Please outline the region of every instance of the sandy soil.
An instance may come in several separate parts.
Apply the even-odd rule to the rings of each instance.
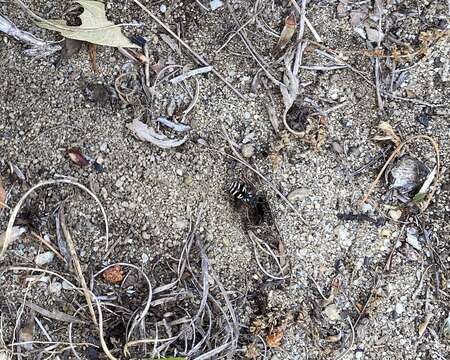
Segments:
[[[256,93],[251,92],[252,81],[259,67],[238,35],[217,52],[237,26],[225,5],[214,11],[203,11],[196,1],[146,2],[155,15],[181,33],[181,37],[220,72],[235,87],[250,99],[244,102],[213,74],[199,75],[199,101],[184,121],[192,127],[185,144],[173,150],[161,149],[135,138],[126,125],[146,111],[153,116],[166,115],[170,102],[186,98],[184,89],[163,81],[155,102],[147,104],[143,92],[131,97],[131,103],[89,100],[86,89],[97,83],[113,87],[116,78],[124,72],[139,79],[142,70],[113,48],[97,47],[98,74],[92,71],[86,46],[76,55],[57,64],[57,54],[37,61],[23,54],[25,46],[3,35],[0,41],[0,159],[2,182],[8,194],[7,204],[13,207],[30,186],[61,175],[74,178],[91,189],[103,203],[110,223],[110,243],[115,246],[105,259],[104,224],[97,204],[84,193],[65,185],[46,187],[26,202],[20,217],[32,220],[27,233],[10,246],[0,265],[34,267],[36,255],[47,251],[31,234],[31,228],[56,244],[54,210],[65,199],[67,218],[86,277],[113,262],[127,262],[140,267],[157,287],[167,278],[158,265],[173,266],[200,207],[205,209],[197,232],[206,245],[210,267],[228,290],[239,317],[243,338],[232,358],[250,358],[251,346],[263,349],[261,339],[268,341],[267,333],[282,328],[281,346],[267,350],[266,358],[279,359],[449,359],[450,341],[444,325],[450,311],[449,182],[447,162],[449,155],[449,43],[445,1],[388,1],[383,19],[385,54],[392,54],[394,43],[387,35],[396,34],[401,51],[421,54],[399,58],[396,69],[407,69],[407,79],[388,96],[383,96],[383,110],[377,105],[372,57],[366,42],[352,28],[349,13],[370,5],[369,14],[375,13],[370,2],[331,2],[315,0],[309,2],[307,16],[324,42],[319,46],[307,27],[304,35],[309,41],[303,57],[303,65],[330,65],[330,60],[316,54],[317,48],[340,57],[354,68],[326,71],[300,69],[301,92],[298,98],[299,107],[317,111],[307,99],[312,99],[322,111],[342,105],[320,117],[311,115],[312,129],[306,138],[295,137],[283,128],[281,120],[283,105],[279,87],[263,76]],[[438,143],[441,167],[438,188],[428,209],[421,214],[416,205],[387,197],[389,185],[383,177],[367,204],[360,206],[361,199],[391,152],[372,162],[388,146],[373,141],[379,122],[389,122],[403,141],[417,135],[428,135]],[[125,29],[127,34],[139,34],[150,38],[152,60],[198,67],[183,48],[179,54],[162,41],[163,30],[131,1],[108,2],[108,16],[115,22],[139,22],[145,26]],[[283,62],[276,64],[270,54],[276,40],[268,28],[279,33],[292,7],[281,1],[259,1],[266,5],[257,17],[264,30],[254,21],[246,27],[248,37],[278,81],[283,81]],[[19,308],[27,287],[26,272],[5,271],[1,277],[0,304],[4,345],[10,344]],[[251,230],[280,252],[280,243],[289,262],[288,278],[280,282],[269,278],[259,267],[247,231]],[[255,226],[246,214],[249,207],[233,200],[226,190],[235,179],[246,179],[268,203],[265,222]],[[303,195],[293,203],[305,222],[263,181],[245,167],[218,152],[231,153],[223,131],[239,146],[251,143],[254,154],[246,160],[257,169],[285,196],[299,188]],[[60,280],[50,276],[34,284],[27,299],[46,308],[73,313],[74,305],[70,290],[50,291],[49,285]],[[37,28],[14,3],[2,1],[0,11],[20,27],[46,39],[59,39],[57,34]],[[431,144],[417,139],[401,153],[420,159],[430,171],[437,164]],[[29,2],[29,7],[49,18],[58,18],[66,4],[38,0]],[[79,167],[69,160],[66,149],[76,147],[103,167]],[[252,14],[254,1],[230,1],[242,25]],[[51,336],[66,342],[64,325],[38,315]],[[275,133],[265,105],[273,105],[282,132]],[[44,266],[60,273],[70,273],[57,258]],[[10,174],[9,162],[15,164],[25,174],[26,182]],[[11,211],[0,208],[0,227],[5,230]],[[389,90],[390,72],[382,56],[384,88]],[[85,340],[99,344],[93,325]],[[274,272],[272,260],[262,257],[262,266]],[[425,31],[433,38],[422,55]],[[408,233],[416,231],[416,243],[406,242]],[[99,354],[94,357],[81,348],[81,358],[104,358]],[[429,324],[421,337],[418,332],[428,315]],[[349,6],[340,15],[337,10],[339,3]],[[45,340],[38,327],[34,339]],[[389,271],[385,270],[390,253],[393,259]],[[366,214],[351,219],[341,214]],[[60,358],[75,358],[68,351]],[[395,217],[395,209],[401,209],[401,218]],[[264,350],[259,351],[255,358],[263,358]],[[195,82],[191,79],[187,85],[193,90]],[[168,8],[161,14],[161,3]],[[30,311],[26,308],[22,321]]]

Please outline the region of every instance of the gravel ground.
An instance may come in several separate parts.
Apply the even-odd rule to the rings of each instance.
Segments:
[[[58,63],[57,55],[35,60],[24,55],[25,46],[6,36],[0,37],[0,159],[2,182],[8,193],[7,204],[13,207],[30,186],[59,175],[73,177],[90,188],[103,202],[110,224],[110,242],[114,247],[104,259],[104,227],[98,205],[73,187],[60,185],[42,189],[26,203],[22,216],[33,220],[30,226],[56,244],[53,210],[64,199],[70,226],[84,271],[90,274],[113,262],[134,263],[161,285],[156,265],[170,262],[177,257],[200,206],[206,209],[198,231],[206,245],[211,267],[231,295],[247,340],[239,342],[240,351],[233,358],[251,358],[252,347],[270,339],[272,330],[282,328],[281,346],[267,350],[269,359],[450,359],[450,328],[446,334],[444,323],[450,312],[449,179],[447,161],[449,156],[450,54],[446,1],[385,1],[383,29],[387,29],[383,49],[391,55],[396,43],[402,55],[395,64],[397,69],[407,69],[404,81],[383,100],[383,110],[377,104],[372,56],[366,41],[352,29],[351,15],[370,5],[369,14],[375,14],[371,2],[311,0],[306,15],[324,42],[318,45],[307,26],[304,35],[309,41],[303,57],[303,65],[330,65],[329,60],[317,55],[316,48],[341,57],[351,68],[330,71],[300,70],[300,82],[304,84],[298,99],[300,106],[315,111],[308,99],[313,99],[322,111],[339,106],[322,117],[310,116],[312,130],[303,138],[296,137],[283,128],[276,134],[270,121],[266,105],[273,106],[280,125],[283,105],[279,87],[263,76],[256,93],[251,93],[252,81],[259,67],[237,35],[221,51],[217,51],[237,27],[225,5],[214,11],[204,11],[196,1],[149,1],[145,2],[158,17],[182,34],[182,38],[241,92],[249,95],[249,102],[240,99],[212,73],[197,76],[199,87],[198,103],[185,120],[192,128],[185,144],[175,149],[161,149],[135,138],[125,125],[141,115],[146,106],[144,94],[132,96],[131,104],[108,100],[90,101],[86,90],[99,83],[114,88],[115,79],[124,72],[139,74],[139,66],[130,64],[115,48],[97,47],[97,74],[91,68],[87,49]],[[403,141],[421,133],[434,139],[439,145],[441,170],[438,188],[428,209],[421,214],[411,202],[404,204],[388,196],[389,185],[383,177],[365,206],[359,203],[390,153],[372,162],[387,146],[372,140],[381,121],[389,122]],[[197,67],[185,50],[178,54],[160,36],[165,32],[131,1],[107,2],[108,17],[117,23],[136,22],[144,26],[124,30],[128,34],[139,34],[150,38],[152,60]],[[288,1],[266,1],[257,19],[264,29],[254,22],[247,26],[248,39],[268,63],[274,61],[270,54],[276,40],[270,29],[279,33],[291,8]],[[23,272],[6,273],[1,278],[0,305],[3,321],[3,342],[11,343],[16,314],[28,283]],[[271,279],[258,267],[248,230],[283,250],[289,261],[289,278],[281,282]],[[247,215],[248,207],[232,200],[227,188],[235,179],[246,179],[267,202],[265,222],[254,226]],[[47,251],[27,232],[9,248],[1,266],[35,266],[35,257]],[[72,311],[74,304],[64,304],[70,290],[55,289],[53,275],[35,285],[27,299],[44,307]],[[298,189],[298,197],[289,196],[304,221],[263,181],[242,165],[219,153],[230,152],[224,132],[238,145],[250,164],[259,171],[285,196]],[[184,88],[163,82],[155,101],[148,107],[152,116],[166,115],[169,103],[185,98]],[[57,34],[38,29],[13,2],[0,2],[0,11],[20,27],[44,38],[59,40]],[[417,140],[401,153],[420,159],[430,170],[437,164],[433,150],[428,142]],[[28,6],[48,18],[57,18],[66,4],[52,1],[32,0]],[[102,166],[79,167],[69,160],[65,150],[76,147]],[[248,19],[255,1],[230,1],[242,25]],[[65,342],[64,333],[56,322],[40,317],[51,336]],[[25,183],[10,175],[8,161],[20,168],[26,177]],[[5,229],[11,212],[0,208],[0,226]],[[66,271],[56,258],[44,267],[60,272]],[[270,70],[282,81],[283,62],[271,66]],[[389,90],[389,68],[384,66],[382,75]],[[269,259],[262,258],[262,266],[275,270]],[[428,315],[429,323],[423,335],[418,332]],[[94,330],[85,340],[97,343]],[[386,269],[388,255],[393,254],[390,269]],[[395,42],[387,34],[396,34]]]

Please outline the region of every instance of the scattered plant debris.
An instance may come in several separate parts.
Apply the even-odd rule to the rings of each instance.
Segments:
[[[52,20],[38,21],[36,24],[42,28],[59,32],[63,37],[83,41],[93,44],[115,47],[135,48],[138,47],[122,34],[120,27],[109,21],[106,17],[105,8],[105,4],[99,1],[85,0],[79,0],[74,4],[79,4],[83,10],[79,16],[80,22],[80,26],[73,26],[67,25],[67,20]]]

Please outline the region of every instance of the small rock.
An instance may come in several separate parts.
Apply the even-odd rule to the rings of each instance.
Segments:
[[[45,265],[52,262],[55,256],[53,252],[49,251],[50,252],[45,252],[36,256],[35,261],[36,265],[41,266]]]
[[[61,293],[62,285],[60,282],[52,282],[49,286],[49,292],[52,294],[59,295]]]
[[[147,254],[143,253],[142,256],[142,263],[145,265],[149,260],[149,256]]]
[[[173,226],[175,229],[182,230],[187,228],[188,226],[189,228],[189,221],[185,219],[178,219],[178,220],[174,222]]]
[[[244,144],[241,148],[241,152],[243,157],[246,158],[250,158],[254,155],[255,151],[255,149],[253,145],[251,144]]]
[[[304,200],[310,195],[310,191],[308,189],[304,188],[300,188],[290,192],[287,198],[290,202],[299,202]]]
[[[188,175],[184,177],[184,184],[186,185],[190,185],[193,181],[193,180],[192,176]]]
[[[390,209],[388,213],[391,218],[396,221],[397,221],[401,218],[402,214],[402,211],[399,209]]]
[[[416,118],[417,122],[424,126],[424,127],[428,127],[429,124],[432,119],[431,115],[428,112],[424,111],[423,110]]]
[[[352,239],[349,232],[344,225],[339,225],[334,229],[334,233],[337,238],[338,242],[344,247],[350,247],[352,244]]]
[[[149,240],[151,239],[151,235],[148,233],[147,232],[143,232],[142,235],[143,240]]]
[[[63,281],[62,284],[62,289],[67,290],[73,290],[74,288],[71,284],[66,281]]]
[[[102,152],[106,152],[107,150],[107,143],[103,143],[101,144],[100,145],[100,151]]]
[[[332,147],[333,149],[336,153],[341,155],[345,153],[344,147],[339,143],[337,142],[332,142]]]
[[[417,231],[415,228],[407,228],[407,233],[406,242],[415,249],[415,250],[420,251],[422,250],[422,246],[419,241]]]
[[[395,306],[395,312],[397,315],[401,315],[405,310],[405,308],[403,304],[401,303],[397,303]]]
[[[248,112],[244,112],[243,116],[244,114],[244,119],[249,120],[251,118],[251,114]]]
[[[178,176],[182,176],[183,174],[183,170],[181,169],[176,169],[176,173]]]
[[[323,311],[326,316],[327,316],[330,321],[337,321],[341,319],[340,312],[336,304],[329,304]]]
[[[210,6],[212,11],[216,10],[221,7],[223,6],[223,2],[220,0],[213,0],[210,2]]]
[[[160,12],[164,14],[167,10],[167,6],[165,4],[161,4],[160,7]]]

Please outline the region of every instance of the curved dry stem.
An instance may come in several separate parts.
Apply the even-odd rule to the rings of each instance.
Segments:
[[[2,249],[0,253],[0,258],[4,255],[8,247],[12,233],[12,229],[17,216],[23,204],[30,194],[36,190],[42,187],[50,185],[61,184],[63,183],[73,185],[81,189],[89,194],[96,202],[100,208],[105,221],[106,243],[105,252],[107,252],[109,245],[109,226],[106,213],[104,208],[97,196],[85,186],[77,182],[70,179],[57,179],[53,180],[49,180],[43,181],[31,187],[21,198],[12,211],[5,234],[5,240]]]
[[[148,277],[141,269],[134,265],[126,263],[117,263],[109,265],[93,275],[93,278],[95,278],[108,269],[114,266],[123,266],[130,267],[136,270],[142,274],[146,281],[148,285],[149,291],[148,300],[147,298],[146,304],[143,310],[139,316],[134,320],[130,328],[130,330],[127,336],[128,340],[129,339],[136,325],[143,321],[148,312],[151,305],[152,299],[152,288],[151,283]]]

